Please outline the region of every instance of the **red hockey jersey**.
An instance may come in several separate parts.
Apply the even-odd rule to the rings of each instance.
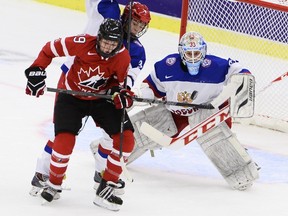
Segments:
[[[75,57],[70,69],[66,74],[63,88],[70,90],[99,93],[106,93],[106,90],[111,87],[111,83],[115,84],[115,79],[119,85],[123,85],[127,74],[130,61],[130,56],[128,50],[123,46],[117,54],[109,58],[105,58],[99,55],[96,50],[96,45],[97,37],[85,34],[87,35],[80,35],[69,37],[56,39],[55,41],[48,42],[42,49],[37,58],[30,67],[34,67],[38,66],[44,69],[50,64],[53,58],[65,56],[73,56]],[[81,99],[90,100],[96,98],[80,97]]]

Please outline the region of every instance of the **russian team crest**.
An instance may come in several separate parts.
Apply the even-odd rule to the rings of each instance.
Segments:
[[[186,91],[182,92],[179,92],[177,95],[177,101],[179,102],[192,103],[193,101],[194,100],[195,100],[198,95],[198,91],[194,91],[191,93],[190,93]]]

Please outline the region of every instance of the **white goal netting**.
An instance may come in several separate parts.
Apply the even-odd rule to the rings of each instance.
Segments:
[[[249,119],[249,123],[281,131],[288,132],[288,76],[280,81],[275,83],[260,93],[257,94],[261,90],[277,77],[288,71],[288,12],[280,11],[275,9],[239,2],[223,0],[189,0],[188,15],[188,22],[186,31],[198,31],[203,35],[208,45],[208,53],[220,56],[226,58],[238,59],[242,65],[250,70],[255,76],[256,80],[256,99],[255,114],[253,118]],[[281,4],[286,5],[285,0]]]

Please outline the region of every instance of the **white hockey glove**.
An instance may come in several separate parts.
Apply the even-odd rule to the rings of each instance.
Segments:
[[[255,95],[255,79],[253,75],[249,74],[236,74],[232,75],[228,83],[224,88],[220,95],[211,102],[211,103],[214,107],[218,107],[225,101],[229,98],[230,98],[230,112],[232,117],[239,118],[249,117],[253,116],[254,111]]]
[[[255,78],[253,75],[249,74],[234,74],[230,79],[230,83],[234,83],[238,86],[236,93],[231,95],[230,102],[230,109],[231,115],[232,117],[243,118],[248,118],[252,117],[254,113],[255,99]]]
[[[151,88],[150,89],[147,83],[142,83],[140,87],[132,87],[131,91],[133,91],[135,96],[141,98],[154,99],[154,93]],[[134,102],[134,105],[138,106],[147,105],[146,103],[138,102]]]
[[[132,90],[134,92],[135,96],[139,97],[140,98],[145,98],[154,99],[154,94],[152,90],[147,83],[141,83],[141,86],[139,87],[132,87],[131,91]]]

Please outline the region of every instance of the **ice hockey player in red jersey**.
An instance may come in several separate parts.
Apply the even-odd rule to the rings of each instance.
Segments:
[[[95,204],[112,210],[118,210],[123,203],[122,199],[114,195],[114,189],[118,187],[117,183],[122,170],[120,163],[119,153],[120,143],[120,126],[122,109],[132,106],[133,102],[131,99],[133,92],[122,87],[127,76],[128,69],[131,59],[128,51],[123,44],[123,28],[120,20],[109,19],[105,19],[100,26],[97,36],[80,35],[57,39],[47,43],[42,49],[37,58],[30,67],[25,70],[25,74],[27,78],[26,94],[38,97],[44,94],[46,74],[45,68],[50,64],[53,58],[65,56],[75,56],[73,63],[66,74],[63,87],[64,89],[113,95],[113,100],[109,100],[93,97],[74,96],[66,94],[60,93],[57,98],[54,109],[54,130],[55,136],[50,165],[50,173],[49,178],[46,182],[41,196],[50,203],[58,193],[62,190],[61,186],[75,143],[76,137],[82,125],[82,118],[86,116],[91,116],[95,122],[109,134],[113,140],[113,147],[111,152],[108,157],[112,159],[107,161],[107,165],[101,182],[96,192]],[[124,157],[128,157],[134,147],[133,127],[126,112],[125,114],[125,122],[123,134],[124,139],[122,152]]]
[[[129,53],[131,58],[131,66],[128,71],[127,84],[128,88],[132,88],[146,61],[146,55],[144,47],[138,39],[147,31],[149,23],[151,19],[149,10],[147,6],[136,1],[134,1],[132,5],[132,17],[131,24],[129,21],[130,4],[126,5],[122,14],[121,20],[124,33],[123,42],[124,46],[128,48],[129,22],[131,27],[130,32],[130,49]],[[86,12],[88,16],[88,21],[84,32],[93,35],[97,35],[100,23],[98,23],[106,17],[117,19],[120,17],[120,10],[117,1],[105,0],[86,0]],[[103,130],[100,130],[104,133],[100,140],[94,140],[90,146],[95,159],[95,172],[94,179],[95,183],[94,188],[97,189],[101,181],[102,175],[107,163],[107,157],[113,146],[113,141],[109,135]],[[41,183],[45,182],[49,173],[50,156],[51,156],[53,144],[53,138],[50,138],[45,146],[41,155],[37,160],[35,174],[31,182],[32,186],[30,193],[33,197],[41,192],[42,188]],[[72,56],[61,66],[62,72],[61,78],[59,79],[58,86],[60,89],[63,84],[63,79],[71,66],[73,62],[74,57]],[[120,195],[124,193],[125,182],[119,179],[120,188],[116,189],[116,193]],[[59,198],[57,195],[54,199]]]

